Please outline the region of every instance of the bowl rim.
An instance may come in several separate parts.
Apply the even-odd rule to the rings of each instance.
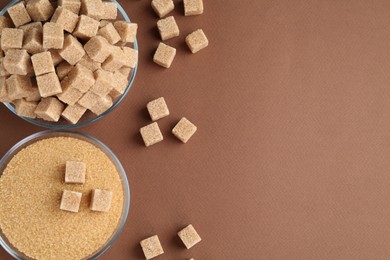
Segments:
[[[19,116],[16,111],[14,107],[9,103],[3,103],[6,107],[18,117],[34,125],[50,129],[58,130],[73,129],[84,127],[97,121],[101,119],[107,115],[115,109],[123,100],[129,92],[134,82],[138,67],[139,59],[139,54],[137,57],[135,68],[132,70],[130,79],[124,93],[115,101],[111,107],[102,114],[79,123],[74,124],[68,123],[70,124],[56,124],[55,122],[49,123],[44,122],[46,121],[40,121],[33,119],[25,117]],[[124,9],[117,0],[109,0],[112,2],[116,3],[117,7],[123,18],[126,22],[130,23],[131,21],[129,17]],[[4,15],[9,8],[19,2],[24,0],[14,0],[9,3],[0,11],[0,15]],[[139,53],[137,37],[133,44],[133,48]]]
[[[92,144],[97,146],[105,152],[106,156],[110,157],[117,168],[124,188],[124,209],[123,207],[121,218],[115,231],[107,242],[92,255],[87,257],[87,259],[96,259],[106,252],[118,238],[126,222],[130,208],[130,187],[125,170],[119,160],[109,147],[98,139],[87,134],[75,131],[65,130],[45,130],[26,137],[12,146],[0,160],[0,169],[2,168],[5,162],[27,143],[31,142],[29,145],[33,144],[34,139],[42,140],[47,138],[61,137],[62,134],[67,137],[71,137],[75,138],[80,137],[79,140],[83,140],[87,139]],[[25,259],[16,251],[4,240],[2,232],[0,232],[0,244],[6,252],[16,259],[21,260]]]

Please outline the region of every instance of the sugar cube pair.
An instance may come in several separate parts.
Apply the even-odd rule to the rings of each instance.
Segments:
[[[98,189],[94,189],[92,192],[91,200],[90,204],[90,208],[92,211],[107,212],[111,206],[112,192],[110,191]],[[60,206],[61,210],[73,212],[78,213],[80,205],[82,196],[81,192],[72,191],[68,190],[64,190],[62,196]]]
[[[174,5],[173,0],[152,0],[151,5],[154,10],[160,18],[164,17],[174,9]],[[203,0],[183,0],[184,8],[184,12],[185,16],[196,15],[202,14],[204,9],[203,4]]]
[[[164,253],[164,252],[159,239],[157,235],[155,235],[141,241],[140,244],[145,255],[146,259],[151,259],[160,255]],[[186,247],[188,249],[192,247],[201,241],[201,239],[199,235],[191,224],[186,227],[180,231],[179,230],[178,235]]]

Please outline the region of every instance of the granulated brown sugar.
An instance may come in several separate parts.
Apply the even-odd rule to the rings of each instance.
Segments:
[[[98,148],[88,142],[68,137],[56,137],[42,140],[32,144],[17,153],[9,163],[0,178],[0,228],[9,241],[20,251],[30,257],[37,259],[65,259],[81,259],[89,256],[97,251],[108,241],[115,231],[119,223],[123,208],[124,193],[120,177],[115,166],[107,156]],[[81,185],[64,183],[65,164],[67,160],[82,161],[88,165],[85,184]],[[94,188],[112,191],[112,203],[108,212],[94,212],[89,209],[91,197],[91,192]],[[60,202],[63,190],[70,190],[82,193],[82,197],[79,212],[75,213],[60,210]]]

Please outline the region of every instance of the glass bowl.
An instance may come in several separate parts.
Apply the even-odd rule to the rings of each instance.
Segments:
[[[92,112],[88,111],[85,113],[78,123],[74,124],[71,123],[61,117],[58,122],[52,122],[46,121],[39,119],[33,119],[19,116],[16,112],[15,108],[9,103],[2,103],[16,115],[21,118],[28,122],[38,126],[50,129],[70,129],[82,127],[90,124],[99,120],[107,115],[117,107],[121,103],[128,93],[130,89],[133,84],[136,74],[138,66],[138,60],[137,60],[135,68],[131,70],[129,77],[129,82],[127,87],[125,91],[122,95],[115,99],[112,106],[106,111],[100,115],[96,116]],[[130,23],[130,19],[120,4],[115,0],[110,1],[117,4],[118,10],[118,15],[117,20],[123,20]],[[5,15],[10,7],[24,0],[13,0],[8,4],[0,11],[0,15]],[[136,38],[132,48],[138,51],[138,43]]]
[[[120,220],[116,229],[110,238],[105,244],[86,259],[96,259],[109,249],[118,237],[123,228],[127,218],[130,206],[130,188],[125,171],[120,162],[111,150],[105,145],[97,139],[82,133],[64,130],[46,130],[27,137],[16,144],[6,153],[0,161],[0,176],[1,176],[9,162],[12,160],[13,156],[23,149],[31,144],[44,139],[55,137],[70,137],[85,141],[95,146],[105,153],[115,166],[121,178],[124,192],[123,208]],[[16,259],[22,260],[27,259],[31,259],[22,253],[10,243],[0,229],[0,245],[12,256]]]

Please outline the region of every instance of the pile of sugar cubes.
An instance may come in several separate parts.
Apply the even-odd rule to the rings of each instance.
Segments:
[[[39,118],[47,121],[58,122],[61,116],[72,124],[76,124],[88,110],[99,116],[112,106],[116,99],[124,93],[128,85],[130,75],[138,60],[138,52],[132,48],[136,38],[137,24],[124,21],[117,19],[117,6],[115,2],[96,0],[60,0],[53,2],[46,0],[31,0],[18,2],[7,10],[8,16],[0,16],[0,102],[12,103],[20,116],[31,118]]]
[[[162,41],[165,41],[175,37],[179,36],[180,32],[177,24],[173,16],[163,18],[174,9],[174,5],[173,0],[152,0],[151,5],[154,10],[161,19],[157,23],[157,25]],[[176,49],[162,42],[160,42],[152,60],[157,64],[168,69],[170,67],[176,55]],[[185,41],[191,52],[195,53],[207,47],[209,42],[205,34],[202,29],[198,29],[186,36]],[[203,0],[183,0],[184,8],[184,16],[200,15],[204,12]]]
[[[82,162],[72,161],[66,161],[65,180],[65,184],[85,184],[86,164]],[[90,204],[90,209],[93,211],[108,212],[111,206],[112,196],[112,192],[107,190],[97,189],[93,189]],[[79,209],[83,193],[69,190],[64,190],[62,196],[60,205],[60,209],[66,211],[75,212],[75,213],[79,212]]]
[[[197,127],[186,118],[182,117],[181,119],[172,130],[172,133],[180,140],[184,143],[187,143],[188,141],[193,135],[197,131]],[[147,147],[163,141],[163,136],[161,132],[157,122],[154,122],[150,124],[141,128],[140,131],[142,138],[144,142]],[[147,105],[147,109],[152,120],[152,121],[156,121],[169,115],[170,113],[164,98],[160,96],[160,98],[150,101]]]
[[[158,256],[163,254],[164,252],[161,244],[159,239],[157,235],[155,235],[142,240],[140,243],[146,259],[151,259]],[[179,231],[177,234],[187,249],[189,249],[201,241],[201,239],[199,235],[193,226],[191,224]],[[195,260],[192,258],[188,260]]]

